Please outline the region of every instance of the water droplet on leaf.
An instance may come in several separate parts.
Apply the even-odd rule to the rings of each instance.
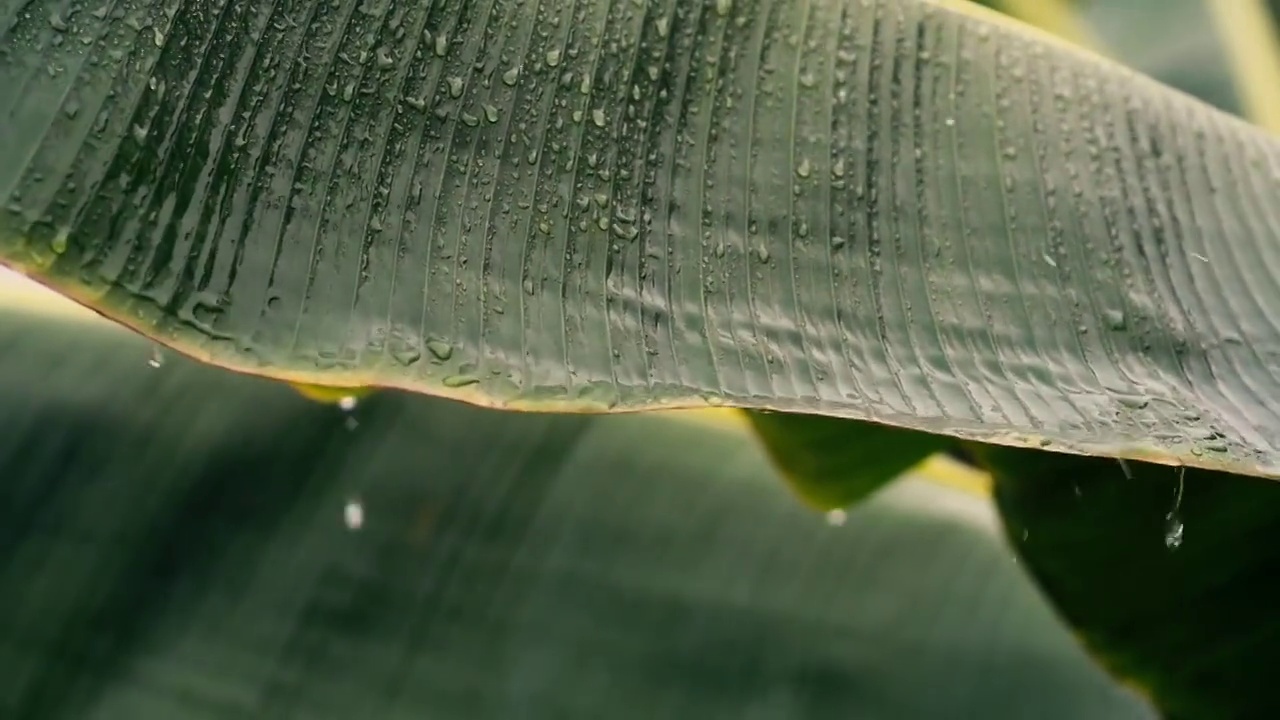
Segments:
[[[427,349],[436,360],[441,362],[446,361],[452,356],[453,348],[449,343],[439,340],[431,340],[426,343]]]

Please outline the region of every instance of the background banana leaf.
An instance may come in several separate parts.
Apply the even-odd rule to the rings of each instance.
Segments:
[[[1225,56],[1224,39],[1214,28],[1213,20],[1204,0],[1096,0],[1079,4],[1079,11],[1109,55],[1131,67],[1229,112],[1238,114],[1241,108]]]
[[[1147,705],[1111,683],[1056,620],[1014,560],[988,499],[914,478],[892,485],[835,526],[789,498],[745,427],[713,425],[665,415],[611,417],[506,413],[391,392],[363,399],[351,414],[306,400],[284,386],[171,357],[154,369],[150,343],[101,323],[7,307],[0,318],[0,520],[0,713],[15,720],[257,718],[775,718],[818,717],[1151,718]]]

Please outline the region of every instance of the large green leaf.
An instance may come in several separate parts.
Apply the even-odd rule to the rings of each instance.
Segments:
[[[893,485],[835,527],[788,499],[749,433],[652,415],[590,416],[504,413],[396,392],[367,397],[351,414],[309,402],[279,384],[222,372],[176,357],[152,370],[147,342],[103,325],[0,311],[0,509],[0,713],[6,720],[261,718],[709,718],[1151,718],[1148,707],[1109,682],[1056,621],[1000,541],[988,500],[913,480]],[[343,515],[352,499],[361,503],[361,517]]]
[[[1196,101],[992,14],[967,14],[919,0],[667,0],[648,3],[544,0],[299,0],[292,2],[141,0],[70,13],[64,0],[9,0],[0,11],[0,259],[185,353],[243,370],[326,384],[387,384],[489,404],[592,409],[716,403],[844,416],[986,440],[1280,474],[1277,403],[1280,141]]]
[[[1121,465],[1106,459],[1055,456],[1034,451],[985,448],[978,452],[995,472],[998,503],[1012,540],[1041,586],[1089,647],[1115,672],[1136,682],[1154,697],[1169,720],[1280,717],[1280,697],[1275,688],[1274,669],[1280,661],[1280,557],[1273,540],[1280,527],[1280,487],[1266,480],[1134,462]]]

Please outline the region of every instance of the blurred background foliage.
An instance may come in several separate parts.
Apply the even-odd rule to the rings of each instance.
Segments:
[[[1280,496],[1267,482],[1212,483],[1165,468],[1082,459],[1024,474],[1037,461],[1006,455],[1021,471],[996,485],[1002,519],[986,477],[935,457],[886,486],[811,492],[782,484],[753,430],[768,434],[768,417],[747,423],[734,413],[668,413],[607,417],[508,414],[388,391],[361,398],[350,408],[314,403],[284,386],[156,354],[149,343],[11,278],[0,288],[0,552],[0,717],[17,719],[374,718],[796,718],[1153,718],[1145,693],[1159,693],[1169,717],[1244,717],[1264,706],[1274,636],[1271,532],[1280,528]],[[1232,113],[1246,107],[1225,39],[1204,0],[993,0],[989,5],[1095,44],[1099,51]],[[1182,675],[1130,656],[1128,642],[1158,649]],[[1083,648],[1134,681],[1130,689],[1112,680]],[[822,505],[862,502],[824,515],[796,498]],[[841,463],[867,462],[854,447]]]

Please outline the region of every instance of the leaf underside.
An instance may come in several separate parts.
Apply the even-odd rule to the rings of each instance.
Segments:
[[[839,416],[976,439],[1280,476],[1280,291],[1280,142],[1259,130],[1154,82],[1029,31],[919,1],[749,0],[626,2],[539,0],[281,2],[142,0],[90,7],[50,0],[0,2],[0,261],[186,354],[235,369],[313,384],[391,386],[513,408],[594,410],[718,404]]]

